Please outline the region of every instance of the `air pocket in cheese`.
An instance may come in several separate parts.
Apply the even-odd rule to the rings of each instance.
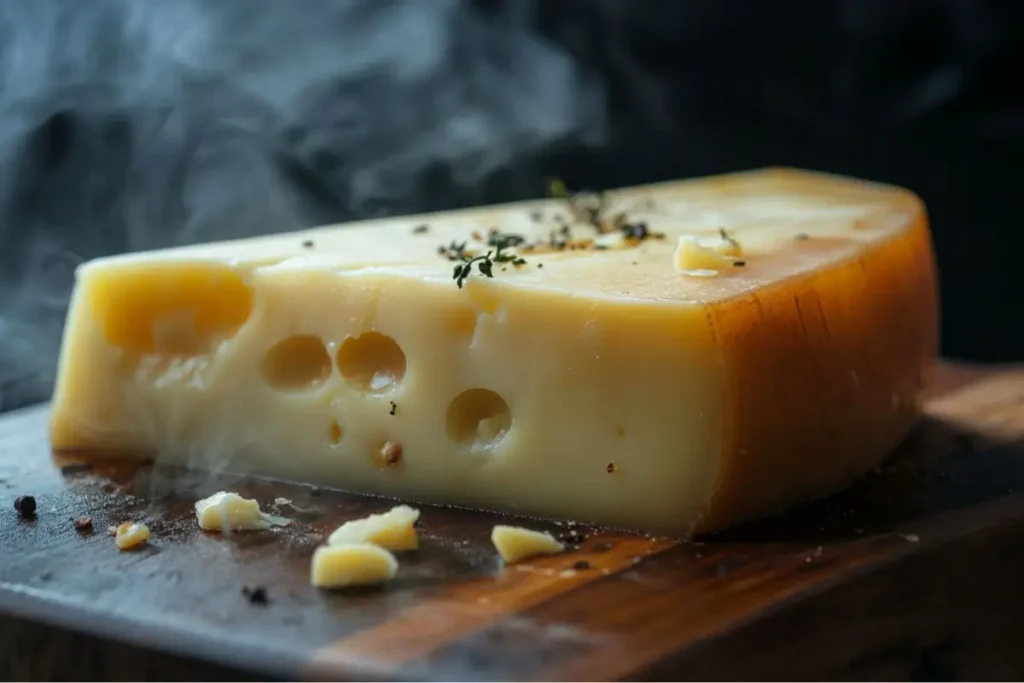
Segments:
[[[665,533],[712,531],[838,491],[886,456],[914,426],[937,350],[937,296],[929,229],[923,204],[910,192],[894,187],[784,168],[610,191],[600,205],[609,219],[551,200],[373,221],[274,236],[99,259],[80,266],[66,327],[52,409],[51,438],[54,448],[141,457],[288,479],[394,497]],[[684,235],[708,245],[712,263],[675,259]],[[720,244],[722,231],[743,248],[741,260]]]

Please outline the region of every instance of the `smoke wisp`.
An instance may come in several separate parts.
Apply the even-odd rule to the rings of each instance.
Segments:
[[[605,133],[604,88],[562,50],[530,30],[532,5],[520,2],[515,13],[484,15],[475,5],[457,0],[319,0],[313,3],[266,0],[33,0],[0,5],[0,410],[46,399],[51,391],[63,320],[77,262],[102,255],[283,231],[375,213],[414,210],[431,205],[431,176],[439,173],[471,202],[474,186],[515,161],[562,143],[599,143]]]

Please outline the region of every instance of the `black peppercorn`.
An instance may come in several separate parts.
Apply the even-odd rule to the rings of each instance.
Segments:
[[[26,519],[34,517],[36,512],[36,501],[34,497],[30,495],[25,495],[17,498],[14,502],[14,508],[22,518],[26,518]]]

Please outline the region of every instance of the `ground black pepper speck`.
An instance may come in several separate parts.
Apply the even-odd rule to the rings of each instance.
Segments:
[[[586,540],[587,536],[577,529],[573,528],[562,532],[560,536],[562,541],[566,543],[578,544]]]
[[[242,593],[252,604],[265,605],[269,603],[269,599],[265,588],[261,586],[251,587],[245,585],[242,589]]]
[[[14,508],[23,519],[34,518],[36,511],[36,501],[34,497],[30,495],[24,495],[17,498],[14,502]]]

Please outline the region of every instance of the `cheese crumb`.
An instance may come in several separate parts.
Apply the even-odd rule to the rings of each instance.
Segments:
[[[491,538],[492,542],[505,562],[509,564],[537,555],[558,553],[564,550],[564,545],[548,533],[517,527],[502,525],[496,525],[492,531]]]
[[[367,543],[373,544],[392,551],[413,550],[418,547],[418,537],[414,524],[419,519],[420,511],[402,504],[385,513],[373,515],[344,523],[331,534],[327,542],[330,546]]]
[[[136,547],[146,542],[150,537],[150,531],[146,525],[141,523],[126,522],[115,528],[114,534],[117,547],[122,550],[128,550]]]
[[[261,530],[275,526],[285,526],[290,523],[287,519],[266,514],[261,511],[256,500],[243,498],[234,492],[220,491],[205,499],[195,502],[195,510],[200,528],[206,531],[222,531]]]
[[[702,275],[708,271],[716,272],[732,267],[735,260],[721,253],[716,248],[711,248],[701,245],[697,238],[691,235],[684,235],[679,238],[678,245],[673,255],[673,266],[677,272],[685,274],[700,272]],[[729,241],[724,239],[719,242],[728,245]],[[722,249],[733,249],[728,246],[723,246]]]
[[[340,588],[350,586],[364,586],[382,583],[394,577],[398,568],[397,559],[387,550],[379,546],[368,543],[352,543],[350,544],[321,546],[314,551],[311,566],[310,582],[313,586],[323,588]]]

